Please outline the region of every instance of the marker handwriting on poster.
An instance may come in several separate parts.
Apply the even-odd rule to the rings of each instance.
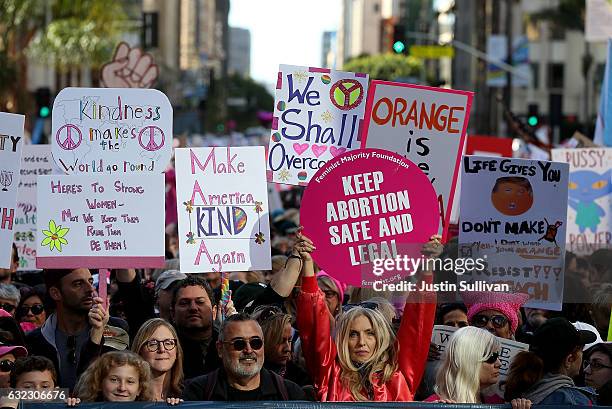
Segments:
[[[439,232],[446,238],[457,177],[461,152],[466,135],[467,126],[473,93],[468,92],[373,80],[370,85],[366,110],[364,132],[361,147],[379,148],[389,150],[407,158],[417,165],[429,179],[437,194],[437,202],[441,223]]]
[[[12,268],[12,249],[13,237],[15,229],[15,222],[17,203],[18,186],[20,182],[21,155],[24,142],[23,138],[25,117],[21,115],[0,112],[0,268]]]
[[[267,212],[264,200],[265,175],[263,149],[243,148],[214,148],[177,149],[177,172],[181,173],[181,178],[177,177],[177,198],[179,209],[179,233],[188,240],[181,242],[181,270],[189,272],[226,271],[230,269],[247,270],[253,265],[260,267],[268,265],[266,260],[269,256],[269,248],[264,243],[268,237]],[[263,183],[259,185],[253,180],[259,175]]]
[[[67,173],[133,173],[162,172],[170,158],[172,139],[172,109],[166,96],[156,90],[143,89],[83,88],[66,88],[60,92],[54,103],[52,142],[54,159],[60,168]]]
[[[16,216],[15,217],[15,227],[14,242],[17,248],[19,259],[18,270],[32,270],[36,269],[36,242],[37,232],[36,228],[37,220],[37,202],[36,198],[37,184],[37,176],[48,175],[54,172],[58,173],[59,169],[55,168],[51,153],[51,145],[24,145],[22,153],[20,176],[18,188]]]
[[[361,123],[364,114],[367,85],[367,75],[308,67],[280,65],[275,99],[276,103],[268,157],[268,168],[271,173],[270,181],[294,184],[306,184],[318,169],[331,159],[343,153],[357,148]]]
[[[39,213],[38,211],[39,241],[38,254],[46,258],[65,256],[111,257],[116,256],[133,257],[142,256],[144,262],[149,256],[148,264],[154,264],[163,253],[163,239],[147,240],[141,239],[144,233],[163,231],[163,174],[117,178],[109,176],[88,177],[76,176],[48,176],[39,178],[38,195]],[[109,266],[115,268],[117,264]],[[147,206],[141,207],[146,202]]]
[[[482,171],[496,172],[498,171],[509,175],[528,176],[535,176],[539,173],[543,182],[559,182],[561,178],[561,170],[557,169],[551,169],[553,163],[537,161],[537,167],[534,165],[524,165],[513,163],[511,159],[500,160],[482,160],[472,159],[464,156],[465,172],[476,174]]]

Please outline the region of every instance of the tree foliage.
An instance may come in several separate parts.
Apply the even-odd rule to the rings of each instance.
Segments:
[[[369,74],[371,79],[387,80],[390,81],[400,78],[411,77],[420,77],[424,68],[421,60],[410,56],[389,53],[372,56],[361,56],[350,60],[343,65],[343,70],[353,72],[360,72]]]

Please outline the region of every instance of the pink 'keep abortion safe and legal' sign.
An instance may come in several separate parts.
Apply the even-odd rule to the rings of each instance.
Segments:
[[[304,234],[314,241],[316,248],[312,257],[322,269],[342,282],[350,285],[366,287],[371,286],[373,280],[386,278],[380,274],[373,274],[374,259],[395,259],[402,256],[419,257],[421,246],[438,231],[439,219],[437,196],[427,176],[411,161],[392,152],[379,149],[363,149],[343,154],[331,160],[318,170],[311,180],[303,196],[300,218],[304,227]]]

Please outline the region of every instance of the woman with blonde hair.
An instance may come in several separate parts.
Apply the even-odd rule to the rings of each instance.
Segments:
[[[485,400],[481,395],[481,390],[496,384],[499,380],[501,364],[499,357],[501,345],[495,336],[485,330],[474,327],[464,327],[456,331],[451,337],[436,376],[435,394],[429,397],[426,401],[452,401],[458,403],[481,403]]]
[[[314,244],[299,231],[295,248],[303,262],[302,292],[299,297],[297,319],[304,356],[320,401],[412,401],[424,370],[434,323],[435,307],[435,294],[427,292],[418,294],[408,303],[396,338],[387,319],[378,311],[358,305],[347,308],[337,318],[333,338],[329,323],[328,309],[323,291],[318,287],[310,252],[314,250]],[[438,256],[443,248],[435,235],[423,248],[423,253],[430,256]],[[432,272],[423,272],[423,280],[432,283]]]
[[[155,401],[163,401],[169,398],[181,398],[182,392],[184,375],[182,366],[183,358],[183,352],[176,332],[173,326],[165,320],[160,318],[153,318],[145,322],[134,337],[131,350],[141,356],[150,366],[152,375],[151,384]]]
[[[151,387],[151,375],[149,365],[137,354],[127,351],[116,351],[103,354],[93,362],[89,366],[81,375],[75,387],[75,395],[84,402],[119,402],[142,401],[153,401],[153,395]]]

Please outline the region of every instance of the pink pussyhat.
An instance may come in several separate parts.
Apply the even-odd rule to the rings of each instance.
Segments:
[[[471,322],[473,317],[480,312],[486,310],[495,310],[500,312],[509,319],[512,333],[516,333],[519,321],[518,315],[520,307],[528,301],[530,295],[523,293],[480,292],[466,292],[461,294],[465,304],[468,308],[467,318]]]
[[[341,283],[341,282],[327,273],[323,270],[320,270],[317,274],[317,278],[322,277],[326,277],[328,278],[334,283],[338,290],[339,295],[339,299],[340,305],[342,305],[344,300],[344,290],[346,289],[346,285]]]

